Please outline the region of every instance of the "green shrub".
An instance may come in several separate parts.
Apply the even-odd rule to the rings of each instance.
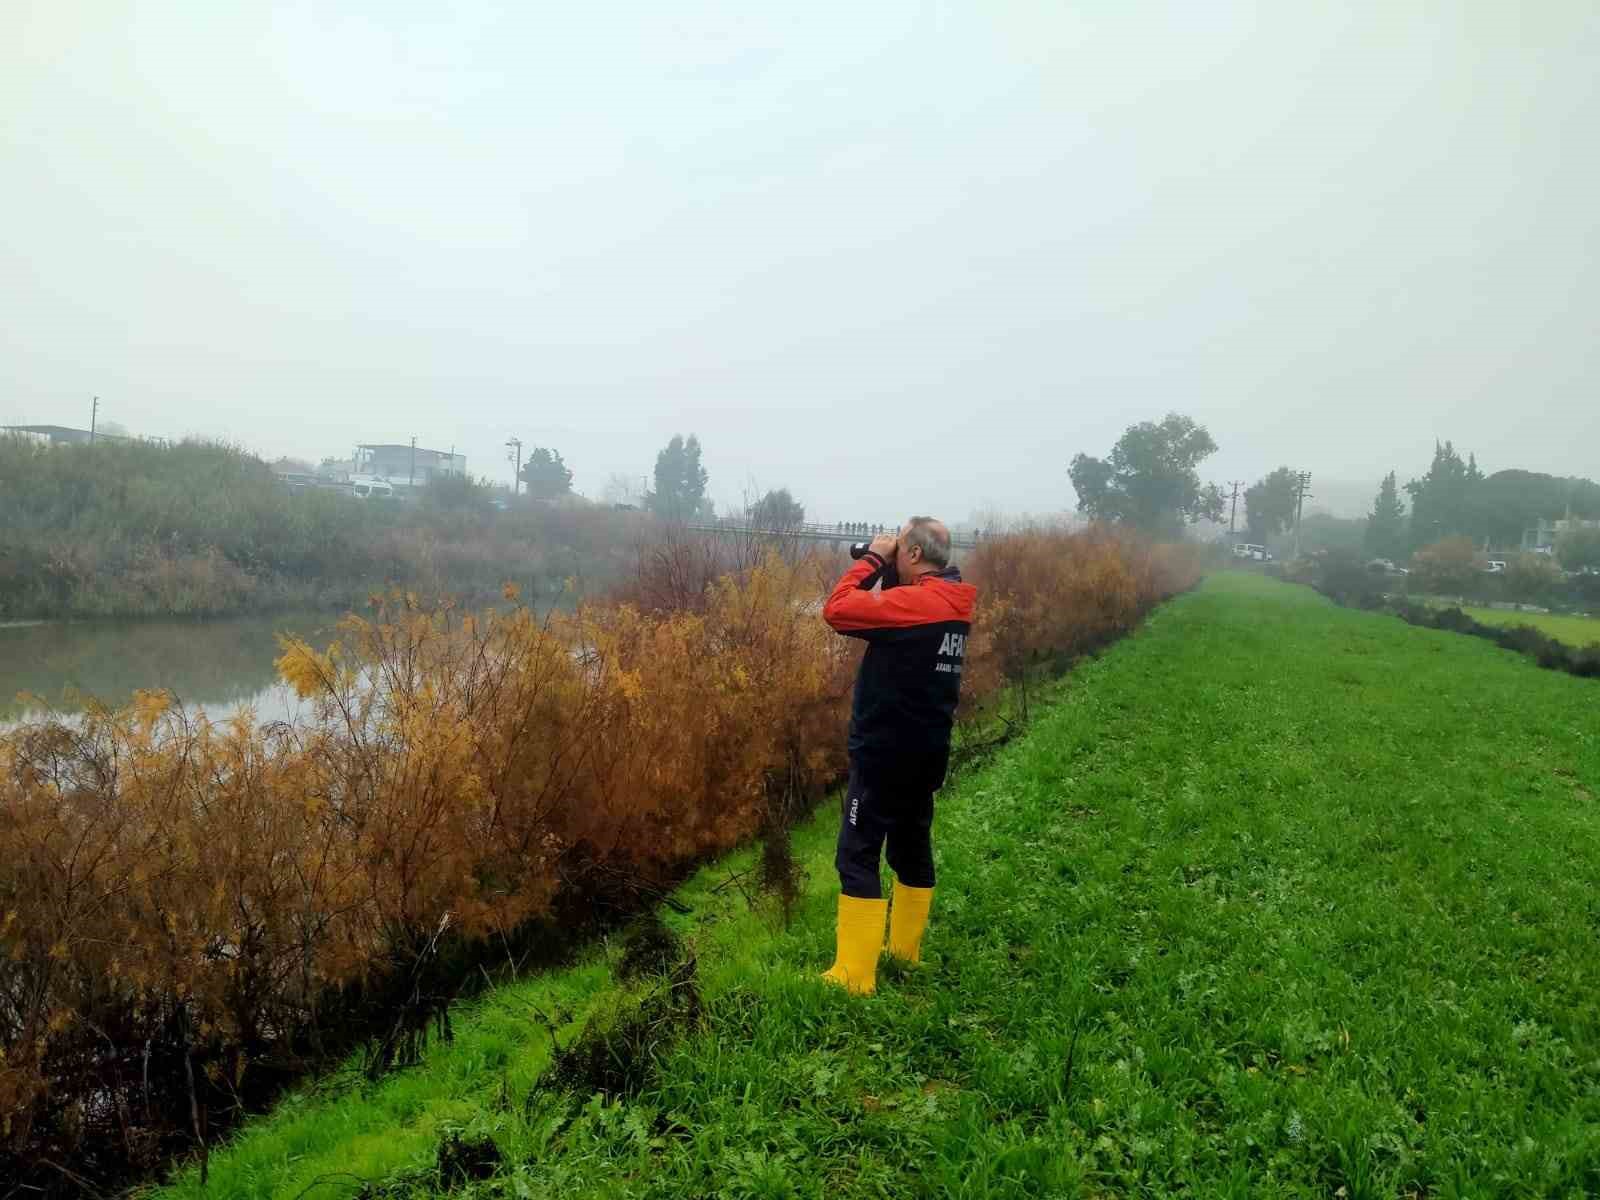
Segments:
[[[1511,599],[1526,602],[1547,600],[1563,586],[1564,575],[1557,563],[1548,556],[1533,554],[1521,554],[1508,563],[1503,579],[1504,590]]]

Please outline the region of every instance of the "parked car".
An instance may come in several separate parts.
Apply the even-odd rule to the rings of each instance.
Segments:
[[[1233,557],[1245,560],[1267,562],[1273,561],[1273,556],[1264,546],[1245,543],[1235,543],[1232,549]]]
[[[1500,560],[1488,560],[1483,569],[1486,573],[1493,574],[1497,574],[1505,572],[1508,564],[1504,561]]]
[[[357,476],[351,478],[352,493],[357,499],[391,498],[395,497],[395,489],[388,481],[377,478]]]

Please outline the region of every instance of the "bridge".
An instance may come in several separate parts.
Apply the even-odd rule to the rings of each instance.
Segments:
[[[898,527],[864,522],[805,523],[779,528],[762,527],[744,519],[729,518],[698,522],[687,522],[683,528],[699,532],[729,536],[787,538],[829,543],[841,547],[857,541],[869,541],[880,533],[897,533]],[[951,530],[952,549],[974,549],[979,543],[981,531]]]

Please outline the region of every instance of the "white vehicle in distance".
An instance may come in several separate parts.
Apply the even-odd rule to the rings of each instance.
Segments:
[[[1233,557],[1245,560],[1265,562],[1272,561],[1273,555],[1262,545],[1243,543],[1235,543],[1232,549]]]
[[[351,481],[352,494],[358,499],[385,498],[392,498],[396,495],[393,486],[386,480],[365,476],[352,476]]]
[[[1410,574],[1409,569],[1398,565],[1390,558],[1374,558],[1367,563],[1367,569],[1371,572],[1402,576]]]
[[[1485,565],[1484,570],[1487,573],[1496,574],[1505,572],[1508,564],[1504,561],[1498,560],[1488,560]]]

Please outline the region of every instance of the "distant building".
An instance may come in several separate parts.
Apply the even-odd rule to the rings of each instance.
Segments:
[[[48,424],[1,426],[0,431],[17,434],[31,435],[37,438],[45,438],[53,445],[85,445],[95,441],[107,441],[124,442],[145,441],[164,442],[159,438],[145,439],[99,430],[92,433],[88,430]]]
[[[356,447],[356,455],[351,467],[351,475],[361,475],[398,483],[413,483],[420,486],[435,478],[465,474],[465,456],[404,444],[363,444]]]
[[[65,445],[88,444],[91,440],[91,434],[89,430],[71,428],[55,425],[17,425],[4,427],[6,432],[45,438],[52,444]]]
[[[1552,553],[1556,544],[1564,534],[1580,529],[1600,529],[1600,520],[1567,518],[1555,520],[1539,519],[1535,526],[1524,530],[1521,548],[1524,552],[1543,553]]]

